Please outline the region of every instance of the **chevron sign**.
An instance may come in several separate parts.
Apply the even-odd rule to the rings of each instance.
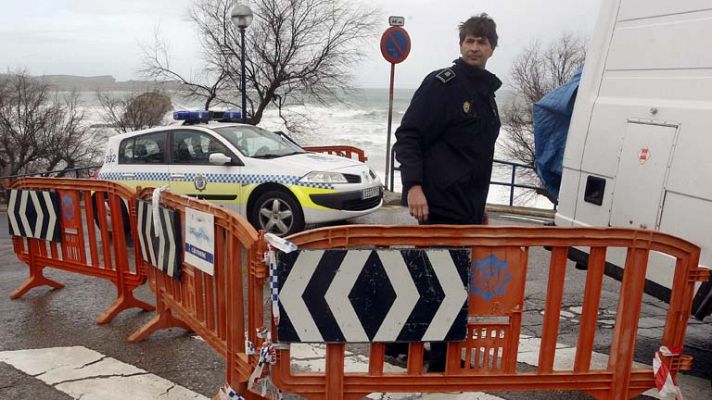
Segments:
[[[180,279],[182,252],[180,230],[180,217],[177,212],[163,207],[159,207],[159,222],[160,228],[157,234],[154,225],[152,203],[148,201],[138,200],[137,214],[138,222],[137,226],[142,258],[146,262],[152,265],[175,279]]]
[[[20,190],[11,190],[8,205],[9,234],[12,235],[58,242],[61,241],[59,216],[60,202],[57,193],[46,191]]]
[[[467,273],[469,265],[469,251],[462,249],[410,249],[384,250],[301,250],[279,255],[278,272],[280,319],[277,336],[281,342],[409,342],[425,341],[460,341],[466,338],[467,300]]]

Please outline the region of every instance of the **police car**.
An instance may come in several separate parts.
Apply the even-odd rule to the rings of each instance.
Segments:
[[[247,218],[254,227],[283,236],[302,230],[306,224],[322,223],[342,220],[375,212],[382,204],[383,190],[380,180],[368,166],[358,161],[330,155],[308,152],[285,136],[255,126],[231,122],[239,119],[239,112],[179,111],[174,113],[174,119],[183,120],[184,124],[120,134],[109,138],[103,164],[98,175],[99,179],[119,182],[131,187],[157,187],[168,185],[173,192],[204,199],[234,209]]]

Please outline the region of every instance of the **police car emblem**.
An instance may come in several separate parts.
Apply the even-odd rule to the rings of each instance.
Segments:
[[[472,105],[471,106],[471,102],[466,100],[463,104],[463,110],[465,114],[470,114]]]
[[[197,190],[202,192],[206,189],[208,181],[207,180],[203,175],[199,174],[194,178],[194,185]]]

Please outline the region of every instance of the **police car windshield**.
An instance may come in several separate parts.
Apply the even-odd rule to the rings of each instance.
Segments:
[[[300,154],[305,152],[302,148],[276,133],[252,126],[232,126],[217,128],[213,130],[219,134],[227,140],[245,156],[255,158],[273,158],[296,154]]]

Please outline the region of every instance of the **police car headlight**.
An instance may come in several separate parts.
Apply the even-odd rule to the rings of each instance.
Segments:
[[[299,181],[303,183],[348,183],[347,179],[345,178],[343,174],[334,172],[312,171],[301,178]]]

